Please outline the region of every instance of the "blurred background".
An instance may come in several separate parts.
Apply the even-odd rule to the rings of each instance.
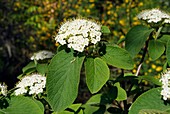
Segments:
[[[22,73],[22,68],[30,61],[30,57],[33,53],[43,49],[55,51],[58,45],[54,40],[54,36],[57,34],[57,30],[60,26],[61,22],[74,18],[79,17],[83,17],[93,19],[110,28],[111,32],[109,36],[109,43],[118,43],[122,39],[124,39],[126,34],[130,28],[141,23],[136,17],[138,13],[145,9],[158,8],[167,12],[170,12],[170,0],[0,0],[0,82],[5,82],[9,88],[15,87],[14,86],[17,81],[17,76]],[[142,72],[145,75],[151,75],[159,78],[158,72],[162,72],[162,62],[165,59],[164,56],[159,59],[155,61],[146,60]],[[135,59],[137,64],[132,72],[135,73],[137,65],[142,55],[139,54]],[[121,72],[119,68],[115,72]],[[123,46],[122,42],[119,46]],[[114,75],[114,70],[111,74]],[[143,82],[146,84],[148,82]]]

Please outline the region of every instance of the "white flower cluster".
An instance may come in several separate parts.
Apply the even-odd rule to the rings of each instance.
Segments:
[[[7,95],[7,86],[4,82],[3,84],[0,84],[1,94],[5,96]]]
[[[162,74],[160,81],[162,82],[162,88],[161,95],[162,95],[164,100],[166,100],[170,98],[170,71],[166,71],[166,72]]]
[[[51,51],[43,50],[41,51],[40,51],[36,53],[34,53],[34,55],[29,59],[34,60],[41,60],[49,58],[52,58],[54,55]]]
[[[28,95],[29,93],[30,95],[34,94],[38,94],[43,92],[43,88],[45,88],[46,81],[46,77],[39,74],[33,74],[29,76],[26,76],[23,78],[21,80],[16,86],[16,88],[19,88],[15,90],[15,95],[18,95],[26,93],[29,91]]]
[[[85,47],[89,45],[89,43],[95,44],[99,41],[101,40],[101,26],[98,24],[92,21],[84,19],[74,19],[76,20],[68,21],[62,25],[61,26],[59,30],[58,34],[55,38],[56,42],[58,42],[62,45],[67,44],[68,48],[72,48],[77,51],[82,52],[83,52]]]
[[[151,22],[155,23],[162,22],[166,23],[170,23],[170,15],[158,9],[152,9],[150,10],[145,10],[140,13],[137,15],[138,19],[145,20],[149,23],[153,23]]]

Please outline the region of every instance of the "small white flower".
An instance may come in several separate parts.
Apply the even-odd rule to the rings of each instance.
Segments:
[[[165,18],[164,23],[170,23],[170,18],[166,19]]]
[[[46,81],[46,77],[39,74],[31,74],[33,75],[26,76],[23,78],[21,80],[16,86],[16,88],[17,88],[19,89],[15,90],[15,94],[16,96],[22,94],[27,93],[29,90],[29,94],[31,95],[34,94],[38,94],[43,92],[43,88],[45,88]]]
[[[3,84],[0,84],[0,87],[2,95],[7,96],[7,86],[4,82]]]
[[[25,89],[24,85],[23,87],[19,87],[16,91],[15,89],[15,95],[17,96],[21,94],[27,93],[27,89]]]
[[[34,60],[42,60],[50,58],[52,58],[54,55],[51,51],[43,50],[41,51],[40,51],[36,53],[34,53],[34,55],[29,59]]]
[[[162,82],[162,88],[161,95],[162,95],[164,100],[166,100],[170,98],[170,71],[166,71],[166,72],[162,74],[160,81]]]
[[[170,21],[170,15],[158,9],[152,9],[150,10],[145,10],[140,13],[137,15],[138,19],[145,20],[149,23],[156,23],[160,22],[169,23]]]
[[[76,20],[68,21],[62,25],[61,26],[59,30],[58,34],[55,38],[56,42],[58,42],[62,45],[67,44],[68,49],[69,48],[72,48],[77,51],[82,52],[83,52],[85,47],[89,45],[90,43],[95,44],[100,41],[101,37],[101,26],[94,22],[89,20],[83,19],[74,19]]]

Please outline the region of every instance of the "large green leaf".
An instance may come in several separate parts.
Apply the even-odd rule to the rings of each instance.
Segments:
[[[170,105],[169,103],[165,103],[161,98],[160,91],[161,93],[161,88],[156,88],[152,89],[146,92],[139,96],[136,100],[132,105],[129,110],[129,114],[138,114],[139,112],[141,113],[142,111],[146,111],[150,110],[154,111],[154,114],[158,114],[158,112],[159,112],[162,111],[166,112],[166,111],[170,109]],[[157,113],[156,113],[155,111],[157,111]]]
[[[127,33],[125,41],[125,48],[132,56],[133,57],[137,56],[135,55],[138,54],[142,47],[144,46],[145,42],[149,36],[150,34],[153,30],[154,29],[149,29],[148,27],[141,25],[139,25],[134,27]]]
[[[109,69],[107,65],[102,59],[98,58],[87,58],[86,63],[85,61],[85,65],[86,81],[87,85],[91,93],[95,93],[99,91],[108,80],[109,78],[110,73]]]
[[[114,46],[107,46],[106,49],[106,54],[101,57],[104,61],[109,64],[116,67],[126,69],[133,69],[134,65],[134,63],[131,57],[127,51],[121,48]]]
[[[149,48],[148,53],[149,51],[149,56],[150,56],[152,60],[156,60],[157,59],[164,53],[165,49],[165,47],[163,43],[156,40],[150,40],[149,43]]]
[[[68,53],[63,50],[64,51],[61,51],[53,57],[49,66],[47,76],[47,96],[49,103],[54,111],[58,112],[63,110],[72,104],[76,98],[78,93],[78,88],[80,76],[80,72],[84,58],[85,57],[74,57],[73,53],[71,52]]]
[[[30,98],[22,96],[14,96],[16,97],[11,97],[11,99],[7,102],[9,102],[9,106],[5,109],[1,109],[0,112],[2,114],[44,114],[44,108],[43,104],[39,101],[36,101],[34,98],[34,100]]]
[[[167,43],[166,54],[167,59],[169,66],[170,64],[170,41],[169,39]]]

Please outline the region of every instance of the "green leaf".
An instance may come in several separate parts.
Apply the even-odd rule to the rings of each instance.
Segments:
[[[82,109],[77,113],[80,114],[84,114],[83,110]]]
[[[57,112],[62,111],[73,103],[77,96],[78,92],[78,88],[80,77],[80,72],[84,58],[85,57],[74,57],[73,53],[71,52],[68,53],[63,50],[63,51],[58,52],[52,59],[50,64],[49,64],[47,76],[47,85],[46,83],[47,91],[47,96],[49,103],[51,106],[53,110]]]
[[[41,74],[44,75],[47,73],[48,68],[48,64],[42,64],[38,63],[36,67],[37,71]]]
[[[157,85],[160,86],[162,85],[160,81],[159,80],[159,79],[154,78],[156,77],[150,76],[138,76],[137,78],[140,80],[145,80]]]
[[[161,88],[160,87],[158,88],[154,88],[146,92],[139,96],[131,106],[129,110],[129,114],[137,114],[142,110],[150,109],[154,110],[165,111],[169,109],[170,109],[170,104],[168,103],[164,103],[166,102],[161,99],[161,97],[162,97],[160,93],[161,92]]]
[[[133,69],[134,65],[134,63],[131,57],[127,51],[121,48],[112,46],[107,46],[106,49],[106,54],[101,57],[104,61],[110,65],[120,68],[125,69]]]
[[[16,97],[11,97],[11,99],[9,101],[9,105],[6,109],[2,109],[1,108],[0,113],[5,114],[44,114],[44,108],[43,104],[40,101],[36,101],[34,98],[34,100],[30,98],[22,96],[14,96]]]
[[[22,72],[25,73],[31,72],[33,70],[34,71],[36,67],[34,62],[33,61],[29,63],[29,64],[22,68]]]
[[[76,114],[74,112],[66,111],[62,111],[60,112],[56,112],[52,114]]]
[[[149,36],[150,34],[153,30],[154,29],[149,29],[148,27],[141,25],[139,25],[134,27],[127,33],[125,41],[125,49],[133,56],[131,57],[135,57],[140,51],[143,46],[144,46],[145,42]]]
[[[109,34],[110,33],[110,29],[106,26],[102,26],[101,31],[103,32],[101,33]]]
[[[87,85],[91,93],[95,93],[99,91],[108,80],[109,78],[110,73],[109,69],[107,65],[102,59],[98,58],[87,58],[87,61],[85,61],[85,65],[86,81]]]
[[[166,55],[168,64],[170,65],[170,40],[168,40],[166,48]]]
[[[87,104],[85,104],[81,107],[86,108],[84,110],[84,114],[92,114],[98,110],[99,110],[100,107],[96,106],[100,104],[101,100],[102,94],[95,94],[97,95],[93,95],[86,103]]]
[[[75,112],[80,108],[82,104],[80,103],[78,104],[73,104],[67,108],[74,110],[73,111]]]
[[[73,112],[66,111],[58,112],[54,112],[51,114],[84,114],[82,108],[80,111],[75,113]]]
[[[38,10],[38,6],[30,6],[25,12],[29,14],[30,13],[36,12]]]
[[[102,94],[96,94],[91,97],[86,103],[86,104],[82,105],[82,107],[86,109],[84,109],[84,114],[104,114],[106,110],[106,107],[104,106],[108,106],[107,105],[112,103],[114,99],[112,99],[114,95],[114,92],[116,95],[115,91],[112,92],[110,93],[111,92]],[[114,85],[114,89],[115,87],[116,89],[117,91],[117,89]]]
[[[165,47],[163,43],[156,40],[150,40],[149,43],[148,47],[149,45],[149,51],[148,49],[149,55],[150,56],[152,60],[156,60],[157,59],[164,53],[165,49]]]
[[[170,35],[163,35],[162,37],[157,40],[165,44],[166,45],[168,41],[169,39],[170,41]]]
[[[93,95],[86,103],[87,104],[99,104],[101,100],[102,94],[95,94],[97,95]]]
[[[139,114],[170,114],[167,112],[158,110],[152,109],[143,109],[139,111]]]
[[[113,85],[117,87],[117,93],[118,91],[116,100],[119,101],[126,100],[127,99],[127,95],[125,90],[121,87],[120,88],[120,83],[118,82]]]
[[[84,114],[104,114],[106,110],[104,106],[101,105],[99,108],[99,106],[95,106],[87,104],[83,105],[83,108],[86,108],[84,110]]]

